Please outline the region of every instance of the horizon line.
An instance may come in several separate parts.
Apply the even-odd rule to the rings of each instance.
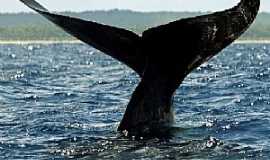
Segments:
[[[59,13],[76,13],[93,12],[102,12],[119,11],[126,11],[138,13],[167,13],[165,12],[170,13],[209,13],[220,12],[218,11],[210,11],[212,10],[204,11],[180,11],[170,10],[150,11],[144,11],[129,9],[125,9],[114,8],[110,9],[103,9],[91,10],[73,11],[69,10],[59,11],[54,11],[52,12]],[[28,11],[10,12],[1,12],[0,10],[0,14],[39,14],[34,11]],[[270,11],[259,11],[259,13],[266,13],[270,14]]]

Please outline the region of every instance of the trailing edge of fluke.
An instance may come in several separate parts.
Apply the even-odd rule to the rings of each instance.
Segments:
[[[131,68],[139,74],[142,80],[135,90],[125,112],[123,119],[118,128],[119,131],[127,131],[132,134],[151,134],[163,127],[170,125],[174,122],[172,105],[172,101],[174,93],[187,75],[194,69],[217,54],[244,33],[252,23],[256,17],[260,6],[260,0],[243,0],[236,6],[227,10],[197,17],[182,19],[163,25],[149,29],[143,32],[142,36],[137,35],[131,31],[90,21],[83,20],[76,18],[60,15],[50,12],[45,8],[34,0],[19,0],[26,5],[39,13],[52,22],[80,40],[92,46],[110,56],[122,62]]]

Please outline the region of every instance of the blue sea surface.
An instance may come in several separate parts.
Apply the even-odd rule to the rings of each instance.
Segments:
[[[209,159],[214,160],[229,159],[233,160],[238,159],[269,159],[270,155],[270,44],[233,44],[209,62],[203,65],[187,77],[177,92],[174,105],[176,121],[174,135],[169,139],[147,139],[140,137],[138,141],[122,137],[116,130],[132,93],[139,81],[139,77],[131,70],[119,62],[84,44],[37,44],[9,45],[0,45],[0,159],[16,160],[68,159],[106,159],[110,160],[141,159],[147,160],[154,159]]]

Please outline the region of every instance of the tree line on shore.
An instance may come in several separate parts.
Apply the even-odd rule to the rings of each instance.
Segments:
[[[112,10],[108,11],[98,11],[74,12],[64,12],[60,14],[62,14],[82,18],[88,20],[95,21],[101,23],[119,27],[125,28],[134,32],[141,34],[145,29],[170,22],[176,20],[183,18],[192,17],[205,14],[208,14],[208,12],[137,12],[126,10]],[[7,14],[2,13],[0,16],[0,40],[73,40],[74,38],[70,36],[37,14],[33,13],[18,13],[14,14],[6,13]],[[251,27],[241,38],[243,40],[270,40],[270,13],[260,13],[254,24]]]

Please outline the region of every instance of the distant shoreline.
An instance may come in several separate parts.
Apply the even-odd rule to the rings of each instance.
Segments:
[[[20,45],[29,44],[71,44],[84,43],[79,40],[0,40],[0,44],[16,44]]]
[[[20,45],[35,44],[77,44],[84,43],[79,40],[24,40],[0,40],[0,43],[1,45],[6,44],[16,44]],[[240,44],[270,44],[270,40],[238,40],[233,43]]]

